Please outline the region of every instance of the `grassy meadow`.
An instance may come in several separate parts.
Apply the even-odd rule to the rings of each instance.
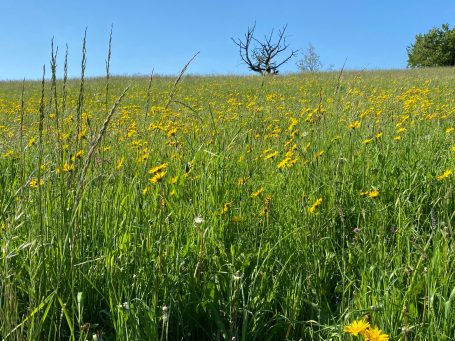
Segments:
[[[350,335],[348,325],[359,320],[383,331],[369,340],[403,340],[453,340],[455,333],[455,191],[455,68],[422,70],[330,73],[272,76],[183,77],[176,85],[171,77],[116,77],[93,79],[56,79],[48,72],[44,81],[0,81],[0,340],[360,340],[366,337]]]

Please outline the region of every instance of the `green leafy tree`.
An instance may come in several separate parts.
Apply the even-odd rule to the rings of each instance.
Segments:
[[[443,24],[441,28],[432,28],[428,33],[416,35],[415,43],[407,48],[408,58],[408,66],[413,68],[418,67],[445,66],[455,66],[455,28],[450,29],[448,24]]]

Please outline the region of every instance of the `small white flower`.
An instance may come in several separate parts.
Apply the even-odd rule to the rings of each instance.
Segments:
[[[201,225],[204,221],[203,217],[199,216],[196,216],[194,219],[194,223],[197,225]]]

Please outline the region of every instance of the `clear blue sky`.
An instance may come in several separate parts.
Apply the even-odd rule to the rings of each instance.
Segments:
[[[260,38],[272,29],[288,24],[288,41],[293,49],[306,48],[310,42],[316,49],[325,67],[340,68],[347,58],[347,69],[385,69],[406,67],[406,46],[412,43],[417,33],[425,33],[431,28],[447,22],[452,28],[455,24],[455,0],[344,0],[259,1],[237,0],[180,0],[176,1],[92,0],[0,0],[0,79],[40,78],[43,63],[49,65],[50,55],[50,41],[53,36],[59,49],[58,75],[63,75],[63,57],[66,43],[69,47],[69,76],[79,76],[83,32],[87,26],[87,76],[104,75],[110,25],[114,24],[111,69],[112,74],[149,74],[153,68],[160,74],[177,74],[181,68],[195,52],[200,51],[199,55],[189,68],[189,73],[204,74],[227,74],[248,72],[239,57],[237,48],[229,38],[244,35],[248,26],[256,22],[256,30]],[[290,62],[282,71],[296,71],[295,62]]]

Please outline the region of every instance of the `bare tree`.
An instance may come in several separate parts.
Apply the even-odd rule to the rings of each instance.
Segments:
[[[314,72],[319,71],[322,67],[322,63],[320,62],[320,58],[318,54],[316,53],[315,48],[312,44],[309,44],[308,48],[303,52],[303,58],[298,61],[297,64],[298,68],[303,72]]]
[[[235,39],[231,38],[234,43],[238,46],[241,59],[247,65],[250,70],[263,74],[278,74],[278,68],[297,55],[298,51],[297,50],[293,50],[280,61],[277,60],[279,56],[278,55],[286,51],[289,46],[286,42],[285,32],[287,27],[287,25],[283,27],[283,29],[278,31],[278,36],[276,42],[272,42],[274,30],[272,30],[269,36],[265,36],[264,41],[260,41],[254,37],[254,32],[256,24],[254,24],[252,28],[249,28],[243,40],[239,38]]]

